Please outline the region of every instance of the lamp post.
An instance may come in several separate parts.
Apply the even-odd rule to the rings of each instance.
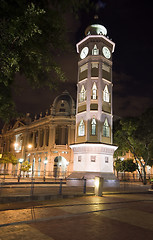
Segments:
[[[22,161],[23,163],[24,159],[22,158],[19,159],[20,167],[20,171],[18,177],[18,182],[20,182],[21,174]]]
[[[45,183],[45,181],[46,169],[46,164],[47,166],[48,160],[46,158],[44,161],[44,178],[43,179]]]

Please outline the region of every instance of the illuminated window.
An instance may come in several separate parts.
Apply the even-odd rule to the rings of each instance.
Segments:
[[[16,152],[20,152],[22,148],[22,134],[17,134],[16,136],[15,134],[15,139],[14,148]]]
[[[105,157],[105,163],[108,163],[109,162],[109,158],[107,157]]]
[[[110,72],[110,67],[108,65],[104,64],[102,65],[102,69],[108,72]]]
[[[78,156],[78,162],[81,162],[82,158],[81,156]]]
[[[96,122],[95,118],[93,118],[91,124],[91,131],[92,135],[96,135]]]
[[[85,100],[86,96],[86,92],[84,86],[85,85],[82,85],[80,95],[80,102],[86,101]]]
[[[88,70],[88,64],[86,64],[80,67],[80,72],[84,72],[84,71]]]
[[[91,162],[96,162],[96,156],[91,156]]]
[[[97,87],[95,81],[92,88],[92,99],[97,99]]]
[[[106,118],[104,122],[103,129],[103,136],[105,137],[109,137],[110,135],[110,129],[107,118]]]
[[[92,62],[91,65],[92,68],[94,68],[98,69],[99,65],[97,62]]]
[[[78,132],[78,136],[84,136],[85,134],[85,127],[84,122],[85,121],[81,120],[79,125]]]
[[[99,50],[95,44],[94,47],[92,50],[92,55],[99,55]]]
[[[108,86],[106,85],[103,92],[103,99],[105,102],[109,102],[110,101],[109,97],[110,99],[110,95],[108,90]]]

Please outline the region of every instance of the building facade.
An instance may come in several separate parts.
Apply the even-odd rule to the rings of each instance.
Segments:
[[[2,135],[2,140],[3,152],[11,152],[15,154],[17,158],[25,161],[26,159],[31,165],[30,174],[34,174],[36,176],[42,176],[43,174],[56,177],[61,176],[65,176],[71,172],[73,168],[73,153],[69,146],[70,144],[74,143],[75,139],[75,102],[67,91],[64,91],[60,96],[56,97],[50,109],[50,113],[46,112],[44,118],[41,113],[39,117],[32,120],[28,113],[25,118],[21,118],[10,124],[6,124],[3,128]],[[8,167],[8,173],[18,173],[20,166],[20,162],[17,166],[12,167],[11,163]]]

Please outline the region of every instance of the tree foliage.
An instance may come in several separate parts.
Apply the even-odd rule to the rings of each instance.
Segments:
[[[25,172],[29,172],[30,167],[31,169],[31,165],[28,161],[24,161],[26,162],[23,162],[21,167],[21,171]]]
[[[8,152],[4,152],[1,157],[0,159],[0,163],[5,165],[9,163],[13,163],[11,164],[15,165],[17,164],[17,160],[16,156],[12,153]]]
[[[118,148],[115,153],[115,157],[123,155],[130,150],[130,151],[133,155],[135,160],[139,164],[143,171],[143,181],[145,185],[146,183],[146,171],[145,169],[146,165],[152,165],[153,159],[153,124],[152,126],[153,118],[153,109],[149,109],[139,117],[128,118],[122,119],[116,122],[114,126],[114,143],[118,145]],[[139,172],[141,175],[140,171]]]
[[[121,160],[120,158],[116,160],[115,159],[114,166],[114,167],[118,174],[118,172],[130,172],[131,172],[131,173],[137,170],[138,167],[136,163],[132,161],[134,160],[133,159]]]
[[[13,101],[11,92],[16,73],[23,74],[33,87],[47,86],[50,88],[56,88],[57,79],[66,80],[63,72],[55,60],[55,56],[65,49],[67,45],[65,38],[65,34],[66,30],[64,20],[64,13],[67,11],[72,11],[76,14],[79,10],[81,8],[89,6],[90,0],[48,0],[50,1],[42,0],[1,0],[0,3],[0,47],[0,118],[6,121],[15,116],[15,105]]]

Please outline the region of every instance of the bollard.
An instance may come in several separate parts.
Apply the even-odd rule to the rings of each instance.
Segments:
[[[84,179],[84,184],[83,193],[86,194],[86,179]]]
[[[60,179],[60,184],[59,191],[59,195],[62,195],[62,179]]]
[[[18,182],[20,182],[20,174],[18,177]]]
[[[103,178],[99,177],[95,177],[95,195],[98,196],[102,196],[103,186],[103,180],[104,182]]]

